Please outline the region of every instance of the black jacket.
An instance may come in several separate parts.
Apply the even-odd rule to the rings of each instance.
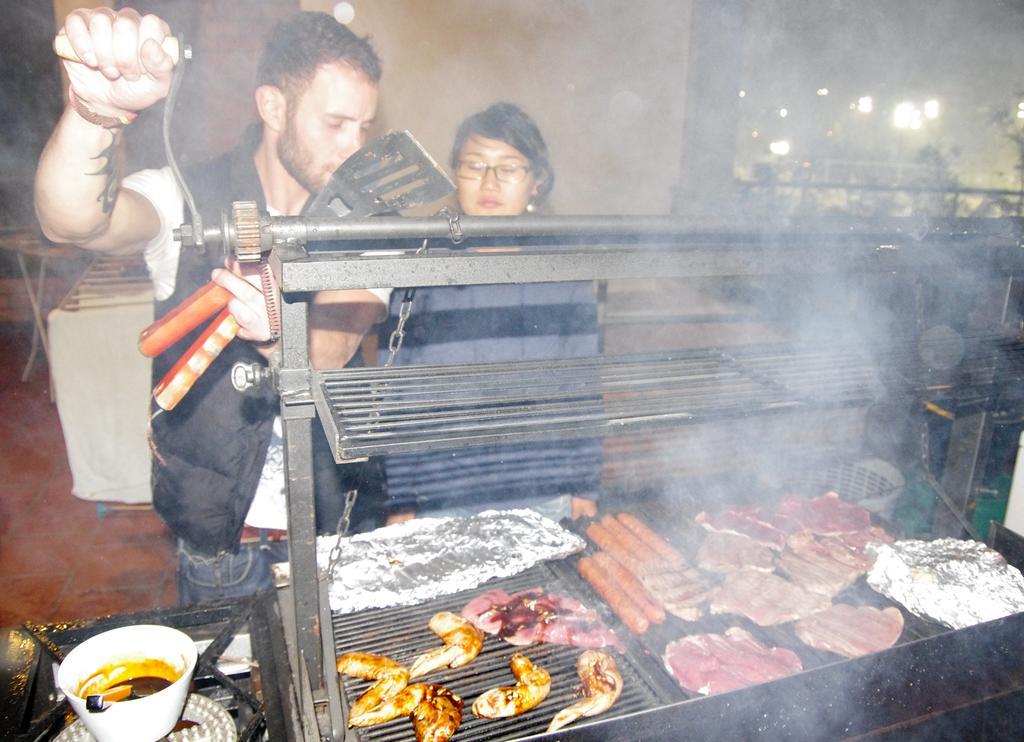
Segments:
[[[152,433],[156,449],[153,465],[153,505],[175,534],[197,550],[211,555],[238,550],[240,533],[260,479],[272,433],[273,420],[279,408],[276,392],[265,385],[241,394],[234,389],[230,380],[230,368],[239,361],[266,365],[266,360],[247,342],[235,340],[228,345],[174,410],[162,413],[153,420]],[[383,478],[379,463],[336,466],[326,438],[314,427],[313,459],[318,531],[333,532],[341,515],[344,492],[358,487],[360,495],[352,515],[353,530],[363,530],[380,525]],[[232,201],[255,200],[261,212],[267,210],[253,156],[261,134],[258,126],[252,126],[236,150],[200,166],[185,176],[206,225],[219,225],[221,211],[229,211]],[[174,294],[165,301],[156,302],[156,317],[161,317],[209,280],[211,269],[223,266],[224,253],[215,245],[202,253],[186,247],[181,252]],[[156,384],[203,330],[199,328],[153,360],[153,376]]]
[[[162,413],[153,420],[152,433],[155,450],[153,466],[153,500],[155,508],[176,534],[196,550],[213,555],[225,551],[237,551],[241,528],[257,487],[271,437],[278,402],[273,390],[264,386],[241,395],[231,385],[230,370],[237,361],[265,364],[265,360],[248,342],[231,342],[173,411]],[[263,193],[253,159],[259,131],[250,131],[237,150],[200,166],[185,176],[206,224],[219,224],[220,212],[237,200],[255,200],[265,212]],[[155,303],[155,315],[160,318],[210,279],[211,269],[224,266],[224,253],[217,245],[203,252],[182,247],[173,296]],[[154,383],[158,382],[203,330],[201,326],[153,360]]]

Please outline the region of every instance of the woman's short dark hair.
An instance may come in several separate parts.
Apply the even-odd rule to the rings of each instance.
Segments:
[[[257,85],[274,85],[291,97],[300,94],[314,77],[318,67],[326,63],[341,62],[364,74],[371,82],[378,83],[381,77],[381,63],[367,37],[360,37],[327,13],[306,11],[291,14],[276,25],[262,53],[257,72]]]
[[[457,169],[462,147],[470,137],[475,136],[502,141],[514,147],[526,157],[530,164],[531,170],[538,183],[537,201],[542,202],[554,187],[554,172],[550,162],[547,146],[536,124],[530,116],[518,106],[507,102],[500,102],[466,118],[458,128],[453,145],[450,161],[453,170]]]

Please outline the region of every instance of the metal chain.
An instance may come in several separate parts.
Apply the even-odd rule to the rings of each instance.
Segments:
[[[459,220],[459,214],[450,210],[446,206],[437,213],[448,218],[450,239],[453,244],[457,245],[464,241],[464,233]]]
[[[410,316],[415,295],[415,288],[406,288],[400,307],[396,327],[389,337],[388,348],[389,353],[384,365],[385,368],[392,366],[395,358],[404,340],[405,332],[405,326]],[[423,240],[423,245],[417,252],[417,254],[425,250],[427,244],[427,240]]]
[[[392,366],[395,358],[401,347],[405,336],[405,327],[411,315],[416,289],[412,288],[406,288],[404,293],[395,330],[389,335],[388,348],[389,354],[384,364],[385,368]],[[453,244],[458,244],[464,241],[464,235],[459,219],[459,214],[444,206],[435,215],[447,217],[449,224],[449,230],[450,238]],[[428,239],[424,239],[414,255],[425,255],[428,250]]]
[[[344,505],[342,514],[339,519],[337,526],[337,532],[336,541],[329,554],[328,564],[326,575],[327,579],[333,579],[335,570],[339,563],[341,558],[341,540],[348,532],[350,526],[351,514],[358,497],[358,489],[354,488],[346,492]]]

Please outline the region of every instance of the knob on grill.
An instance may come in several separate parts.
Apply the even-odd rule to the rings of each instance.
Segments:
[[[269,372],[259,364],[240,362],[236,362],[232,368],[231,375],[232,386],[239,392],[244,392],[259,386],[268,380]]]

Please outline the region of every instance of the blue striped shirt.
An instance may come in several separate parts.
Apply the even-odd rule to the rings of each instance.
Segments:
[[[597,355],[598,349],[597,307],[592,282],[554,283],[417,288],[402,347],[395,359],[394,366],[503,362]],[[596,497],[599,488],[601,448],[598,439],[566,439],[549,441],[481,446],[445,451],[389,455],[385,461],[388,501],[394,508],[416,507],[420,509],[482,505],[507,506],[564,495]],[[403,291],[393,292],[390,315],[383,334],[381,364],[387,358],[387,339],[395,326]]]

